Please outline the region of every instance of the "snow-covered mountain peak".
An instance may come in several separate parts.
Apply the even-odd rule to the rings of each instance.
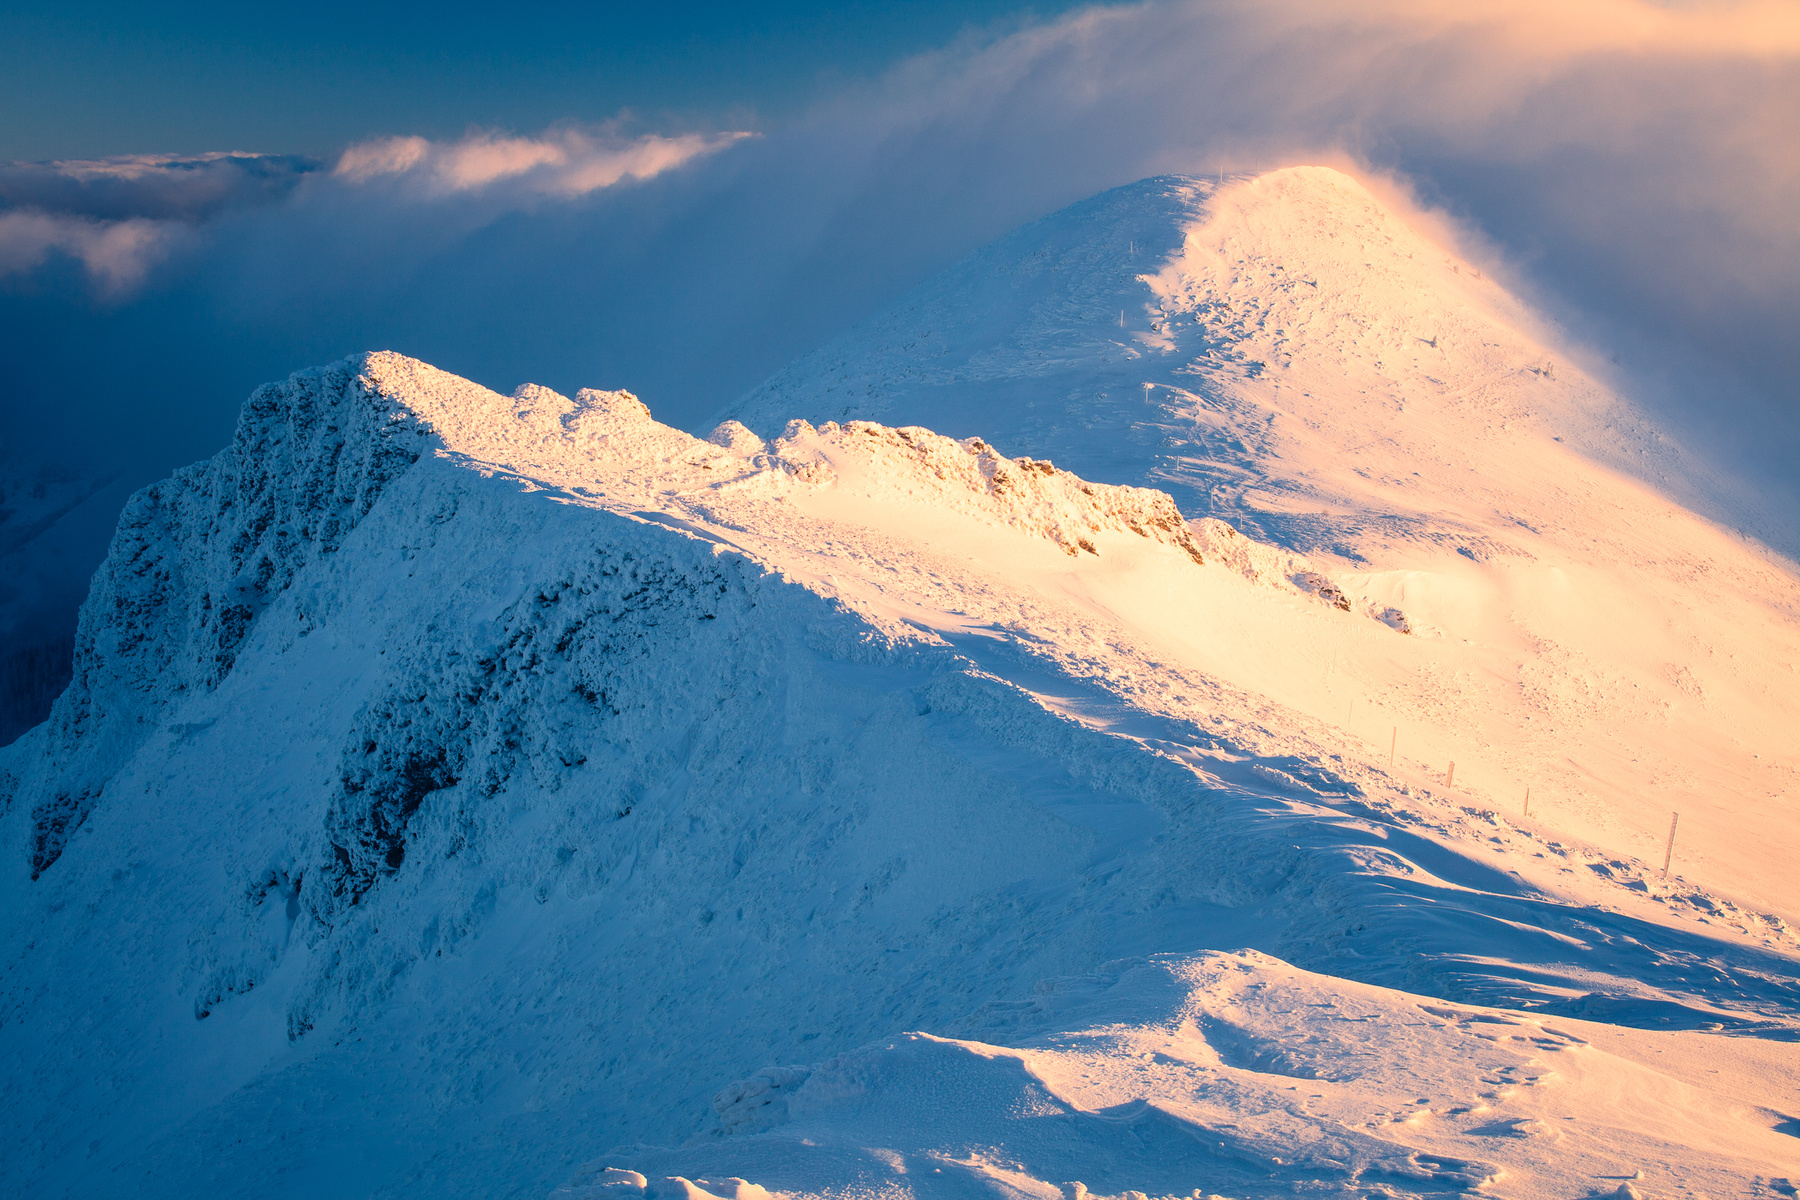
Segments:
[[[1248,360],[1257,371],[1333,361],[1364,383],[1425,384],[1442,374],[1513,367],[1522,361],[1542,366],[1550,350],[1525,331],[1535,322],[1531,314],[1493,280],[1386,206],[1359,181],[1339,171],[1320,167],[1295,167],[1235,181],[1210,196],[1203,218],[1186,226],[1180,246],[1142,279],[1153,297],[1151,313],[1170,319],[1163,329],[1133,339],[1146,346],[1172,350],[1179,339],[1181,317],[1198,322],[1216,313],[1212,333],[1228,332],[1241,351],[1264,350],[1266,357]],[[1356,401],[1340,394],[1338,404],[1354,410]],[[1197,347],[1202,355],[1224,349],[1214,344]]]
[[[1423,424],[1434,434],[1465,433],[1471,440],[1438,448],[1441,467],[1455,467],[1500,448],[1554,440],[1571,408],[1618,405],[1567,364],[1561,369],[1570,386],[1556,386],[1558,355],[1525,331],[1533,322],[1528,312],[1491,280],[1400,218],[1353,178],[1327,168],[1287,169],[1238,182],[1213,196],[1204,219],[1187,228],[1180,248],[1143,281],[1151,295],[1144,312],[1150,328],[1131,337],[1151,355],[1180,359],[1179,373],[1262,400],[1271,418],[1297,420],[1305,431],[1322,426],[1326,442],[1343,449],[1360,439]],[[1529,401],[1496,382],[1536,383]]]
[[[988,437],[1010,453],[1049,457],[1092,479],[1165,487],[1188,514],[1221,516],[1292,547],[1378,562],[1411,543],[1494,538],[1497,525],[1554,525],[1569,476],[1593,474],[1595,458],[1653,476],[1677,469],[1677,452],[1618,399],[1541,341],[1533,317],[1496,283],[1396,215],[1354,178],[1329,168],[1304,167],[1216,181],[1166,176],[1119,188],[1020,229],[923,285],[882,315],[786,369],[734,407],[731,414],[764,431],[793,416],[870,419]],[[1499,456],[1509,465],[1499,477],[1478,469]]]

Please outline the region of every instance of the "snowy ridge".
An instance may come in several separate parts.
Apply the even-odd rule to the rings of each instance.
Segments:
[[[1496,512],[1538,495],[1524,514],[1565,511],[1558,478],[1589,473],[1583,453],[1666,480],[1681,477],[1680,452],[1619,398],[1567,360],[1525,308],[1472,266],[1405,223],[1352,178],[1328,168],[1302,167],[1217,182],[1169,175],[1115,189],[1011,234],[922,286],[887,312],[779,373],[730,411],[751,428],[777,427],[795,414],[919,423],[946,433],[977,430],[1014,452],[1052,456],[1086,477],[1169,487],[1184,510],[1227,517],[1284,544],[1356,557],[1372,548],[1491,536]],[[1493,460],[1498,448],[1528,479],[1462,481],[1454,474]],[[1403,457],[1417,477],[1383,478],[1377,469]]]
[[[1786,1177],[1800,989],[1793,900],[1773,870],[1792,831],[1776,821],[1743,853],[1705,824],[1669,875],[1627,829],[1597,843],[1555,790],[1518,815],[1502,771],[1443,773],[1464,711],[1493,703],[1513,732],[1573,758],[1582,729],[1527,730],[1521,714],[1566,721],[1580,697],[1488,688],[1439,563],[1416,565],[1417,637],[1368,619],[1401,593],[1338,559],[1260,543],[1134,483],[1101,484],[973,431],[799,422],[771,442],[728,422],[704,440],[662,425],[629,393],[525,387],[506,397],[395,354],[372,354],[297,375],[252,397],[233,448],[139,495],[82,617],[79,676],[48,722],[0,753],[0,1047],[9,1077],[0,1179],[21,1194],[530,1195],[683,1196],[1275,1196],[1316,1189],[1422,1196],[1486,1187],[1545,1198],[1619,1186],[1743,1192]],[[1729,668],[1680,651],[1709,700],[1619,742],[1619,758],[1685,744],[1686,768],[1753,774],[1721,726],[1751,738],[1793,710],[1779,658],[1790,632],[1761,575],[1706,543],[1690,579],[1739,590],[1707,611],[1761,618],[1704,634],[1721,658],[1759,650],[1765,690],[1740,706]],[[1612,663],[1601,635],[1564,627],[1525,682],[1578,691],[1581,653]],[[1637,586],[1610,563],[1573,578],[1587,597]],[[1641,676],[1637,706],[1682,695],[1683,677]],[[1539,594],[1523,586],[1493,622],[1540,620]],[[1336,713],[1350,696],[1375,709],[1380,742]]]
[[[750,460],[652,421],[647,408],[628,393],[584,390],[572,401],[533,385],[505,398],[401,356],[378,355],[295,376],[287,386],[262,388],[247,402],[233,446],[214,459],[133,496],[93,591],[77,652],[77,680],[60,703],[47,735],[61,760],[86,760],[95,774],[11,791],[33,806],[33,874],[51,865],[104,786],[104,779],[172,700],[222,681],[256,618],[317,555],[333,553],[388,485],[430,446],[464,462],[571,486],[589,482],[592,465],[623,466],[608,482],[613,492],[648,496],[695,485],[694,471],[713,472],[706,485],[777,488],[793,477],[811,483],[834,482],[833,464],[854,472],[867,494],[926,489],[929,498],[1056,541],[1068,553],[1098,553],[1088,535],[1105,528],[1168,542],[1201,561],[1197,544],[1166,495],[1144,489],[1088,485],[1044,463],[1010,462],[977,441],[965,446],[922,430],[890,431],[870,424],[816,431],[802,421],[765,456],[757,440]],[[301,602],[301,634],[317,619],[310,600]]]
[[[1717,487],[1627,401],[1588,373],[1516,299],[1338,170],[1304,167],[1218,181],[1166,176],[1117,188],[1011,234],[919,288],[887,312],[786,369],[729,411],[757,430],[800,416],[921,424],[948,435],[978,434],[1006,453],[1050,458],[1084,478],[1165,489],[1189,519],[1218,516],[1254,539],[1308,555],[1315,572],[1360,610],[1406,626],[1434,646],[1352,662],[1346,646],[1212,670],[1385,747],[1392,730],[1493,797],[1555,796],[1563,829],[1625,853],[1650,855],[1679,809],[1685,828],[1717,830],[1721,872],[1772,906],[1794,903],[1789,867],[1800,846],[1786,813],[1800,776],[1787,731],[1800,721],[1800,589],[1792,567],[1671,499],[1717,495]]]
[[[310,372],[256,393],[231,450],[137,497],[83,617],[80,676],[49,721],[3,756],[8,857],[7,1048],[28,1096],[50,1097],[59,1078],[93,1080],[92,1089],[24,1113],[8,1163],[57,1165],[32,1186],[83,1191],[92,1171],[136,1170],[180,1193],[199,1171],[230,1171],[239,1125],[275,1095],[352,1095],[352,1109],[423,1113],[425,1162],[461,1138],[492,1075],[527,1069],[581,1129],[655,1112],[618,1131],[674,1139],[701,1119],[727,1044],[742,1070],[822,1035],[845,1045],[1082,964],[1100,951],[1077,881],[1194,803],[1191,773],[1074,730],[892,609],[860,613],[770,575],[743,546],[816,580],[785,537],[818,544],[816,519],[783,510],[878,485],[890,498],[945,481],[857,453],[879,435],[797,434],[811,458],[724,448],[658,425],[623,393],[496,395],[398,356],[377,355]],[[950,519],[1035,562],[1068,561],[1052,511],[989,488],[979,469],[953,482],[964,502]],[[1096,519],[1097,564],[1140,546],[1182,575],[1234,580],[1181,549],[1182,529],[1131,532],[1128,517],[1165,512],[1166,499],[1066,482]],[[522,1067],[493,1016],[518,971],[544,996],[579,984],[587,1000],[558,1012]],[[476,1181],[559,1173],[555,1150],[497,1144],[462,1177]],[[110,1008],[72,1050],[67,1030],[119,973],[155,983]],[[666,962],[668,946],[716,926],[729,913],[725,982],[706,957]],[[375,1026],[430,1043],[398,1074],[361,1045]],[[886,1000],[832,993],[831,982],[903,963]],[[1060,898],[1022,927],[1005,895],[1028,878]],[[572,931],[610,911],[641,913],[594,941]],[[725,1018],[720,988],[768,997],[764,1006]],[[675,1005],[641,992],[646,978],[683,979]],[[134,932],[98,945],[75,934],[75,921]],[[1206,885],[1254,894],[1274,881],[1230,883],[1232,867]],[[952,460],[1023,470],[951,443]],[[68,1138],[108,1147],[86,1166]],[[622,1054],[649,1031],[660,1051]],[[770,1026],[760,1011],[810,1012]],[[488,957],[513,938],[524,958]]]

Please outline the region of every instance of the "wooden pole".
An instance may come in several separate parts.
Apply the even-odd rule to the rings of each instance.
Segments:
[[[1448,767],[1445,786],[1449,787],[1453,786],[1455,763],[1451,761]]]
[[[1665,859],[1662,869],[1662,876],[1666,877],[1672,858],[1672,848],[1679,816],[1678,811],[1672,813],[1665,853]]]
[[[1394,766],[1395,752],[1397,745],[1397,727],[1393,727],[1393,732],[1390,745],[1390,768]]]
[[[1523,815],[1528,817],[1529,813],[1530,795],[1530,789],[1528,785],[1525,792]]]

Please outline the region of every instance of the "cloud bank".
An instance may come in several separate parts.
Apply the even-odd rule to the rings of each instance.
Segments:
[[[235,408],[255,383],[355,350],[390,346],[492,385],[623,386],[640,391],[662,418],[693,426],[766,375],[992,237],[1100,189],[1159,172],[1245,170],[1324,160],[1386,181],[1606,354],[1617,354],[1632,386],[1775,490],[1789,485],[1800,432],[1793,379],[1800,378],[1800,138],[1800,10],[1793,3],[1656,5],[1637,0],[1479,0],[1453,5],[1412,0],[1174,0],[1086,11],[1005,34],[979,35],[910,61],[754,138],[719,130],[631,137],[615,129],[474,133],[449,143],[402,136],[351,146],[328,165],[245,155],[0,168],[0,318],[19,334],[0,347],[0,438],[48,457],[115,459],[146,480],[225,442]]]
[[[363,143],[346,149],[332,171],[334,178],[356,184],[398,183],[427,198],[509,185],[514,196],[541,195],[572,198],[627,180],[647,179],[751,135],[741,132],[628,138],[591,133],[572,127],[553,131],[539,138],[509,137],[487,132],[472,134],[454,143],[436,144],[420,137],[393,137]]]
[[[194,156],[136,155],[104,159],[0,164],[0,278],[35,272],[56,257],[70,260],[82,267],[98,298],[112,302],[139,287],[153,266],[181,247],[187,230],[227,210],[277,202],[317,164],[299,156],[214,153]]]
[[[302,156],[230,153],[220,153],[187,156],[143,154],[102,159],[0,164],[0,208],[32,210],[100,219],[202,220],[228,208],[249,206],[281,199],[302,178],[319,165]]]
[[[34,272],[58,254],[81,264],[97,298],[114,301],[144,282],[152,266],[175,251],[197,228],[242,212],[290,201],[300,204],[332,203],[316,194],[336,188],[377,192],[368,202],[383,207],[397,200],[424,203],[454,196],[479,197],[486,203],[476,224],[536,198],[571,199],[626,181],[647,179],[751,135],[739,132],[628,137],[610,131],[563,127],[533,139],[477,130],[456,141],[438,143],[416,136],[379,138],[346,148],[327,173],[314,161],[294,156],[217,153],[194,156],[135,155],[107,159],[0,164],[0,277]],[[338,197],[335,209],[346,222],[355,222],[354,205]]]
[[[0,213],[0,275],[27,273],[39,268],[54,254],[61,253],[79,262],[102,296],[113,297],[129,291],[141,282],[155,261],[168,253],[172,232],[165,222],[136,218],[108,221],[27,211]]]

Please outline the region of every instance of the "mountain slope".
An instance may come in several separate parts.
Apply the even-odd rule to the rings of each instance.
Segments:
[[[83,614],[75,681],[46,723],[0,752],[6,1187],[30,1195],[542,1195],[604,1147],[770,1127],[713,1144],[818,1193],[855,1190],[789,1130],[731,1109],[793,1083],[826,1107],[850,1096],[811,1065],[909,1029],[1017,1040],[1043,1036],[1033,981],[1083,975],[1124,954],[1211,970],[1205,951],[1255,947],[1252,969],[1315,993],[1355,978],[1389,1026],[1420,1010],[1410,993],[1529,1012],[1772,1044],[1800,1028],[1795,936],[1782,916],[1473,802],[1405,748],[1395,761],[1285,701],[1283,671],[1321,650],[1408,660],[1433,644],[1326,588],[1314,563],[1178,513],[1167,494],[1103,484],[926,430],[797,422],[771,443],[729,424],[705,442],[659,424],[625,392],[497,394],[392,354],[302,373],[251,397],[232,448],[134,498]],[[1778,1080],[1753,1054],[1729,1078],[1751,1107],[1709,1122],[1709,1147],[1666,1167],[1693,1186],[1773,1174]],[[1467,1186],[1476,1168],[1418,1166],[1475,1131],[1394,1122],[1333,1177],[1415,1195]],[[1331,1137],[1342,1116],[1299,1109],[1226,1141],[1266,1168],[1262,1195],[1322,1177],[1295,1149]],[[1375,1063],[1366,1094],[1397,1107],[1417,1061],[1448,1072],[1470,1043],[1464,1016]],[[1163,1188],[1116,1156],[1139,1127],[1063,1082],[1056,1103],[1103,1112],[1084,1136],[1126,1189]],[[827,1121],[865,1161],[885,1145],[949,1152],[927,1121],[876,1136]],[[1277,1023],[1206,1039],[1261,1076],[1259,1045],[1318,1033]],[[1611,1160],[1590,1145],[1527,1191],[1544,1195]],[[1527,1141],[1464,1157],[1518,1174],[1535,1152]],[[1601,1089],[1626,1087],[1613,1055],[1594,1068]],[[1006,1082],[979,1121],[1012,1120]],[[1647,1146],[1664,1127],[1614,1113]],[[637,1151],[631,1161],[676,1163],[683,1151]],[[1175,1112],[1172,1137],[1211,1126]],[[1141,1004],[1119,1019],[1163,1021]]]
[[[1692,511],[1717,484],[1619,396],[1583,372],[1518,301],[1338,171],[1307,166],[1220,182],[1168,176],[1118,188],[1012,234],[923,286],[882,315],[784,371],[730,410],[759,431],[797,416],[920,424],[953,435],[980,434],[1007,453],[1047,458],[1087,478],[1167,489],[1187,516],[1218,516],[1250,534],[1307,554],[1359,606],[1400,608],[1433,645],[1397,654],[1381,640],[1332,657],[1323,645],[1226,675],[1384,747],[1393,735],[1492,803],[1514,808],[1530,787],[1535,811],[1562,830],[1630,854],[1657,854],[1678,809],[1683,863],[1706,878],[1792,912],[1796,829],[1789,816],[1800,773],[1788,731],[1800,724],[1800,616],[1793,568]]]
[[[765,1071],[722,1092],[716,1102],[733,1135],[668,1151],[625,1147],[589,1165],[554,1196],[568,1198],[831,1196],[874,1192],[936,1196],[1275,1196],[1362,1191],[1375,1195],[1642,1195],[1676,1191],[1784,1195],[1789,1181],[1762,1173],[1791,1160],[1791,1137],[1718,1076],[1752,1070],[1793,1085],[1792,1047],[1757,1043],[1751,1053],[1584,1022],[1457,1007],[1298,970],[1249,950],[1230,954],[1162,955],[1108,964],[1095,973],[1041,983],[1031,999],[989,1007],[943,1037],[909,1033],[807,1068]]]

